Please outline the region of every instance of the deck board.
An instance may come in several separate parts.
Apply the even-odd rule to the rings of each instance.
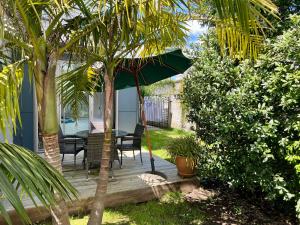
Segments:
[[[183,179],[178,176],[175,165],[158,157],[155,157],[155,162],[156,170],[165,174],[167,179],[147,173],[145,172],[151,170],[151,166],[149,160],[149,156],[147,152],[143,150],[142,154],[143,158],[143,164],[141,164],[139,154],[136,152],[136,160],[133,159],[132,152],[126,152],[123,161],[122,169],[116,160],[113,166],[113,179],[110,179],[108,186],[108,190],[105,202],[106,206],[112,207],[128,203],[135,203],[142,202],[161,197],[165,192],[178,190],[187,191],[191,191],[197,183],[197,178]],[[79,153],[77,160],[76,171],[73,164],[73,157],[66,155],[63,164],[63,170],[65,178],[79,191],[79,199],[68,203],[69,211],[71,213],[77,213],[80,211],[86,211],[90,210],[98,181],[98,171],[93,171],[86,180],[86,170],[83,170],[81,163],[82,161],[83,154]],[[39,204],[39,208],[35,207],[30,199],[24,198],[22,200],[33,222],[44,220],[50,216],[49,212]],[[9,203],[4,201],[5,206],[12,216],[16,214]],[[19,224],[18,220],[14,220],[14,224]],[[17,216],[13,216],[13,218],[17,218]],[[1,220],[0,217],[0,224],[2,224]]]

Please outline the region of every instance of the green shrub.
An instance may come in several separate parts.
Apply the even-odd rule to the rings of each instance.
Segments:
[[[170,155],[174,160],[176,156],[181,156],[189,158],[192,158],[196,160],[198,159],[201,151],[201,147],[199,143],[192,134],[188,136],[185,136],[177,138],[171,139],[171,140],[167,147],[167,150]]]
[[[300,216],[300,88],[300,16],[292,16],[293,26],[275,39],[268,41],[264,53],[260,55],[256,63],[247,61],[239,62],[220,55],[214,43],[214,39],[212,35],[203,39],[202,51],[197,51],[197,59],[184,84],[183,101],[189,109],[188,119],[197,124],[197,135],[209,145],[206,156],[199,165],[203,172],[203,176],[207,175],[218,177],[235,187],[246,189],[254,192],[261,191],[270,199],[283,199],[295,206],[296,211]]]

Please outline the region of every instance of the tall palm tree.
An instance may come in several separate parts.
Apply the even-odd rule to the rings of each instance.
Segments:
[[[100,20],[100,23],[90,36],[92,42],[90,45],[99,57],[103,65],[105,108],[104,116],[105,120],[105,138],[98,184],[95,195],[94,204],[88,224],[93,225],[101,224],[104,207],[104,200],[107,188],[111,138],[113,114],[114,71],[122,58],[135,55],[144,56],[161,52],[168,47],[183,45],[186,34],[186,30],[185,23],[190,19],[199,19],[213,23],[216,28],[222,49],[228,51],[232,56],[241,58],[248,57],[256,57],[259,46],[263,40],[264,30],[270,26],[269,21],[263,16],[262,11],[275,15],[276,11],[276,7],[272,4],[271,0],[253,0],[249,1],[239,0],[207,0],[203,1],[189,0],[164,0],[160,1],[152,0],[121,1],[115,0],[99,0],[95,1],[90,1],[90,4],[84,12],[85,17],[80,20],[91,19]],[[205,4],[209,9],[214,8],[214,12],[210,14],[213,17],[200,17],[198,13]],[[190,11],[190,7],[196,9],[195,11]],[[205,13],[209,12],[204,10]]]
[[[75,17],[83,6],[83,1],[79,0],[66,0],[62,1],[50,0],[2,0],[0,3],[0,12],[1,16],[0,25],[0,58],[2,66],[0,88],[0,130],[5,134],[8,127],[16,127],[16,120],[19,116],[18,98],[20,93],[23,75],[24,63],[28,65],[30,76],[34,81],[38,108],[38,119],[45,151],[45,159],[56,169],[61,172],[62,171],[58,141],[58,125],[56,95],[55,80],[56,67],[59,59],[72,49],[76,51],[79,45],[78,40],[93,28],[93,23],[85,25],[76,23],[76,21],[69,22],[69,19]],[[67,208],[59,192],[55,192],[58,204],[51,209],[53,224],[69,224]]]
[[[88,61],[91,65],[94,61],[102,61],[104,70],[105,96],[105,141],[101,164],[100,177],[95,196],[94,206],[90,218],[89,224],[101,224],[104,207],[103,202],[107,188],[109,162],[112,125],[113,91],[114,71],[120,59],[126,56],[138,54],[144,56],[160,52],[171,45],[182,45],[186,34],[184,23],[189,19],[199,19],[199,15],[189,12],[189,7],[201,8],[203,3],[207,3],[216,10],[211,19],[216,26],[222,49],[228,49],[230,54],[234,56],[255,56],[265,27],[269,25],[267,20],[261,15],[261,9],[273,13],[277,10],[270,0],[251,0],[247,1],[241,0],[205,0],[201,1],[193,0],[138,0],[130,1],[108,0],[88,0],[86,5],[79,4],[76,10],[80,10],[84,17],[79,16],[71,20],[72,26],[63,26],[68,22],[62,19],[68,9],[77,1],[63,1],[5,0],[0,3],[1,7],[0,11],[11,20],[1,19],[0,34],[4,35],[6,42],[0,44],[13,49],[17,47],[23,51],[16,51],[22,56],[21,60],[8,66],[8,73],[17,75],[23,61],[28,61],[36,82],[36,90],[39,109],[39,122],[41,126],[46,154],[46,159],[54,165],[57,169],[61,171],[57,139],[57,124],[54,77],[57,60],[74,45],[94,51],[93,59]],[[11,100],[18,96],[18,92],[12,92],[5,89],[0,94],[5,98],[3,105],[8,103],[11,105],[0,112],[4,117],[6,121],[12,119],[12,125],[16,124],[14,118],[18,113],[17,102]],[[45,15],[50,18],[49,22],[41,23],[41,18]],[[78,33],[72,33],[74,27],[79,25],[81,29]],[[60,221],[68,223],[66,217],[59,215]],[[7,56],[7,52],[3,51],[1,56]],[[0,127],[4,131],[5,126],[1,123]],[[10,33],[18,33],[17,38]],[[8,24],[4,30],[3,24]],[[10,87],[15,90],[12,83]],[[90,43],[84,46],[85,42]],[[53,215],[57,214],[54,210]]]
[[[184,24],[183,16],[176,14],[174,4],[164,0],[160,1],[160,5],[155,1],[90,1],[90,3],[83,12],[83,16],[75,19],[81,20],[81,23],[88,23],[88,21],[93,21],[98,24],[94,30],[85,41],[89,42],[88,46],[90,51],[99,56],[89,61],[91,65],[98,60],[102,63],[102,67],[104,84],[105,107],[104,114],[105,121],[104,128],[105,137],[98,183],[91,214],[88,224],[101,224],[104,207],[104,200],[107,189],[109,170],[110,150],[112,130],[113,114],[114,78],[114,72],[119,62],[125,57],[135,56],[138,54],[144,56],[160,52],[168,47],[175,46],[180,46],[184,44],[185,31],[187,31]],[[67,102],[72,100],[63,97],[63,102]],[[70,84],[66,78],[66,87]]]

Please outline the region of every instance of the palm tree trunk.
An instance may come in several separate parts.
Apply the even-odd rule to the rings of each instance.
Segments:
[[[107,190],[109,174],[109,164],[110,158],[112,130],[113,114],[113,98],[114,94],[113,75],[113,70],[107,70],[104,76],[105,88],[105,104],[104,121],[105,119],[104,130],[105,136],[101,162],[101,165],[98,182],[92,209],[88,223],[88,225],[102,225],[102,219],[104,211],[104,206],[105,208],[104,202]]]
[[[43,142],[45,153],[45,159],[56,169],[62,173],[62,169],[60,155],[58,140],[58,135],[56,134],[45,135],[47,134],[43,135]],[[52,224],[55,225],[70,225],[68,212],[67,210],[67,206],[64,200],[60,197],[59,193],[55,193],[55,197],[58,204],[52,207],[51,206]]]
[[[43,82],[37,85],[37,98],[42,100],[39,102],[39,120],[40,126],[42,130],[42,136],[45,153],[45,159],[57,170],[62,173],[62,169],[58,139],[58,128],[57,107],[56,98],[55,77],[56,67],[58,56],[54,51],[49,57],[47,67],[42,67],[40,62],[39,68],[48,68],[40,71],[47,71],[39,73],[40,77]],[[52,223],[54,225],[70,225],[67,205],[58,193],[54,193],[58,204],[51,207]]]

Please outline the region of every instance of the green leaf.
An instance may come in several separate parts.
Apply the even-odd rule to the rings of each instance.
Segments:
[[[25,194],[37,205],[35,198],[37,198],[45,207],[49,209],[51,205],[57,204],[54,193],[60,193],[61,197],[66,200],[70,200],[77,198],[78,194],[75,188],[57,171],[53,168],[43,159],[34,153],[19,146],[2,143],[0,143],[0,156],[1,160],[0,167],[0,189],[4,198],[10,202],[24,222],[29,223],[29,218],[24,208],[20,199],[21,193]],[[5,216],[5,220],[9,223],[9,219]],[[3,213],[5,215],[5,209],[2,207]]]

